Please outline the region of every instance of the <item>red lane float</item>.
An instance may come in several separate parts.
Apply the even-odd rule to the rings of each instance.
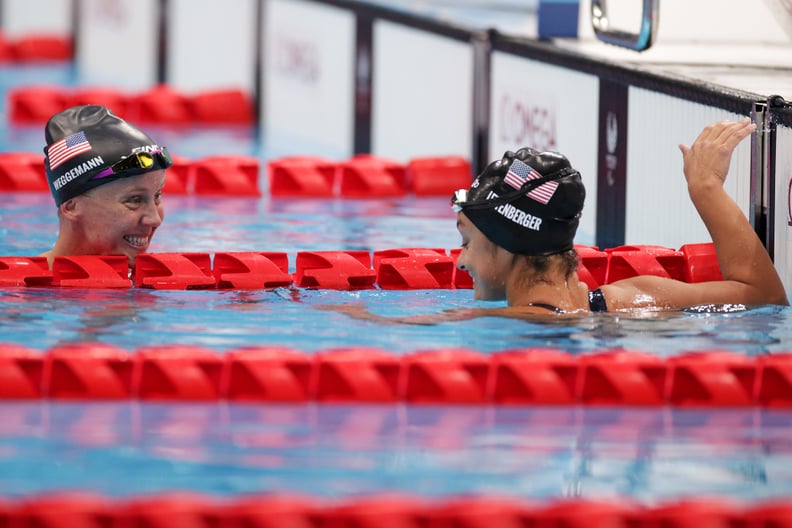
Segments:
[[[12,61],[14,57],[12,45],[10,41],[4,37],[1,31],[0,34],[0,64],[6,63]]]
[[[137,256],[134,279],[136,287],[159,289],[175,289],[179,290],[194,289],[207,289],[216,287],[216,279],[211,270],[211,256],[207,253],[161,253],[157,254],[142,254]]]
[[[590,405],[663,405],[665,396],[666,366],[663,360],[655,355],[643,353],[619,351],[607,351],[596,354],[580,356],[577,389],[577,401]]]
[[[661,526],[671,528],[696,528],[722,526],[741,526],[740,522],[744,517],[743,510],[735,503],[725,500],[701,498],[697,499],[684,499],[674,502],[660,505],[645,513],[643,517],[647,526]]]
[[[226,509],[218,498],[187,491],[167,491],[160,494],[132,498],[126,501],[119,513],[119,522],[113,526],[126,525],[144,528],[173,528],[177,527],[206,528],[213,526],[221,526],[220,522],[226,518]]]
[[[68,94],[64,94],[69,106],[89,105],[89,104],[106,106],[116,115],[121,116],[128,115],[129,97],[127,94],[119,89],[111,87],[81,87]]]
[[[444,249],[403,248],[397,249],[374,251],[373,256],[374,268],[376,272],[376,283],[383,289],[447,289],[453,286],[454,260],[447,256]]]
[[[685,268],[684,281],[690,283],[694,283],[710,281],[718,281],[723,280],[714,244],[710,243],[688,244],[679,247],[685,262]]]
[[[218,511],[227,523],[213,524],[212,526],[226,527],[277,528],[287,527],[296,528],[313,528],[325,508],[320,499],[304,496],[269,493],[260,495],[247,494],[233,499],[226,507]]]
[[[471,179],[470,165],[464,158],[451,156],[447,157],[415,158],[406,165],[384,158],[362,153],[339,163],[318,156],[292,156],[271,160],[267,166],[269,193],[274,196],[326,197],[337,196],[356,198],[370,198],[402,196],[410,192],[417,196],[440,195],[449,195],[456,189],[469,186]]]
[[[574,404],[578,402],[576,384],[578,365],[578,360],[573,356],[558,350],[548,349],[529,349],[498,352],[492,355],[489,383],[492,401],[501,405],[518,404],[540,404]]]
[[[166,172],[166,182],[163,191],[166,195],[189,195],[194,194],[195,187],[194,176],[194,172],[192,168],[192,160],[186,157],[171,154],[173,160],[173,164]]]
[[[337,167],[335,163],[320,157],[310,156],[295,156],[282,158],[270,161],[267,166],[267,173],[269,192],[270,196],[330,197],[334,195],[335,176]]]
[[[355,501],[332,504],[323,508],[314,506],[311,518],[321,520],[321,526],[332,527],[378,528],[382,527],[403,528],[418,528],[434,526],[457,526],[461,528],[468,526],[463,524],[457,524],[439,525],[431,523],[429,516],[432,512],[421,498],[398,495],[383,495],[361,497]],[[471,508],[475,508],[475,504],[468,503]],[[490,525],[491,528],[498,525]]]
[[[258,183],[259,177],[259,158],[248,156],[214,156],[200,159],[193,162],[190,167],[192,173],[191,177],[194,182],[194,193],[198,195],[248,196],[256,197],[261,196]]]
[[[607,279],[609,258],[607,253],[593,246],[575,245],[579,260],[579,264],[577,273],[580,280],[586,284],[590,290],[594,290],[605,284]]]
[[[742,510],[732,511],[732,519],[745,519],[748,526],[754,526],[786,528],[792,528],[792,500],[785,498],[775,498],[760,502]],[[734,522],[733,526],[740,526]]]
[[[234,252],[232,253],[218,253],[214,255],[213,268],[213,273],[217,282],[217,287],[227,289],[255,289],[285,287],[292,285],[292,278],[288,271],[288,257],[286,252]]]
[[[27,399],[38,399],[44,396],[43,373],[44,355],[37,351],[22,346],[10,344],[2,344],[0,348],[0,399],[6,400]]]
[[[42,85],[24,88],[13,88],[8,91],[8,110],[11,123],[26,125],[44,123],[54,114],[70,106],[69,101],[59,86],[46,86]]]
[[[533,523],[526,515],[527,511],[525,502],[515,498],[492,496],[479,496],[473,501],[466,497],[452,497],[433,505],[427,501],[421,505],[421,509],[416,511],[411,524],[406,525],[418,528],[424,526],[435,528],[457,527],[462,528],[488,528],[501,527],[505,528],[523,526],[553,526],[549,524]],[[407,509],[408,513],[415,508]]]
[[[48,192],[49,189],[45,173],[44,158],[42,154],[19,152],[17,153],[0,153],[0,191],[5,192],[21,191],[28,192]]]
[[[135,93],[127,93],[111,87],[83,87],[68,89],[62,87],[24,86],[9,90],[8,100],[12,122],[16,124],[44,123],[58,110],[71,106],[86,104],[99,104],[109,107],[116,115],[134,122],[181,126],[198,123],[210,126],[223,125],[251,125],[256,119],[253,102],[249,95],[243,91],[234,89],[208,90],[195,93],[183,93],[167,85],[159,85],[149,90]],[[29,46],[31,52],[35,51],[34,45],[41,44],[44,51],[47,44],[32,42],[24,44]],[[59,108],[53,106],[54,101],[58,103]]]
[[[191,111],[192,119],[210,125],[223,125],[227,124],[248,125],[255,123],[255,115],[253,102],[244,91],[236,89],[227,89],[202,92],[196,94],[188,98],[188,106]]]
[[[373,289],[377,274],[371,267],[371,256],[367,250],[352,250],[350,251],[336,251],[298,252],[296,259],[296,271],[294,275],[294,282],[298,287],[311,288],[322,288],[342,290]]]
[[[409,161],[406,167],[406,177],[409,189],[417,196],[442,196],[450,198],[455,191],[461,188],[469,188],[473,175],[470,164],[466,158],[458,156],[448,156],[446,157],[430,157],[414,158]]]
[[[326,350],[316,355],[314,374],[311,381],[312,393],[317,401],[326,402],[375,402],[394,403],[399,401],[400,358],[377,348],[363,347]]]
[[[320,499],[301,496],[272,493],[263,495],[257,495],[247,494],[236,497],[224,507],[217,510],[218,514],[216,518],[219,522],[211,525],[220,527],[245,526],[252,528],[279,528],[283,527],[304,528],[315,526],[315,520],[323,509],[320,505]]]
[[[389,159],[366,154],[356,155],[344,162],[339,163],[337,167],[338,172],[339,192],[341,196],[349,198],[374,198],[403,196],[407,194],[406,179],[406,169],[405,165]]]
[[[624,279],[642,275],[648,275],[671,278],[682,281],[685,279],[684,262],[684,257],[681,251],[660,246],[644,245],[631,245],[605,249],[608,256],[608,265],[605,283],[609,284]]]
[[[427,497],[409,494],[380,493],[340,499],[280,494],[242,495],[221,500],[209,494],[175,491],[129,498],[111,498],[95,493],[67,491],[20,498],[9,498],[0,503],[0,520],[7,520],[10,527],[39,526],[51,528],[110,526],[126,525],[153,528],[228,526],[246,526],[263,528],[312,526],[373,528],[383,526],[399,528],[480,528],[530,526],[553,528],[587,528],[591,526],[617,527],[634,526],[677,528],[695,528],[732,526],[792,528],[792,502],[787,497],[744,502],[703,496],[645,504],[628,499],[547,499],[539,501],[493,494],[466,496]]]
[[[52,276],[52,285],[63,287],[96,288],[128,288],[132,286],[132,281],[128,278],[129,272],[129,264],[126,256],[108,256],[86,255],[84,256],[58,256],[53,259]]]
[[[193,121],[186,95],[166,85],[159,85],[151,89],[131,96],[127,99],[127,115],[119,116],[133,122],[145,125],[159,124],[172,125],[185,125]]]
[[[46,390],[46,396],[53,399],[73,399],[92,400],[129,399],[133,396],[132,383],[132,374],[135,357],[120,348],[109,345],[93,343],[81,343],[54,347],[47,352],[44,363],[43,385]]]
[[[759,357],[757,366],[759,370],[758,377],[761,382],[757,382],[754,391],[753,398],[759,405],[767,407],[792,407],[792,352],[784,354],[776,354]]]
[[[533,520],[537,526],[547,526],[561,528],[588,528],[594,526],[600,527],[643,526],[640,522],[633,524],[640,511],[638,506],[629,501],[609,500],[599,500],[581,501],[566,499],[556,499],[548,502],[539,504],[529,511],[528,518]]]
[[[221,379],[221,391],[229,400],[236,401],[303,402],[313,399],[310,385],[314,359],[289,347],[263,347],[246,347],[229,352],[226,359],[227,365]]]
[[[108,520],[119,520],[123,518],[123,514],[126,504],[117,502],[113,499],[92,492],[68,490],[48,493],[40,496],[21,499],[8,510],[8,526],[36,526],[53,528],[80,527],[93,527],[102,526]]]
[[[485,355],[466,349],[442,349],[438,350],[416,352],[403,357],[405,375],[403,399],[410,403],[483,403],[488,401],[487,384],[489,361]]]
[[[47,35],[26,35],[15,40],[11,43],[14,59],[18,62],[59,61],[67,61],[73,59],[73,48],[71,39],[63,36]]]
[[[684,354],[670,358],[667,363],[669,378],[665,398],[674,406],[753,406],[758,376],[757,362],[747,356],[727,351],[710,351]]]
[[[52,284],[53,275],[49,268],[48,262],[46,257],[30,257],[2,256],[0,259],[0,286],[48,286]]]
[[[208,349],[198,346],[188,346],[173,345],[157,347],[155,346],[145,347],[138,351],[132,381],[137,397],[142,400],[173,401],[215,401],[221,398],[220,388],[224,361],[220,355]]]

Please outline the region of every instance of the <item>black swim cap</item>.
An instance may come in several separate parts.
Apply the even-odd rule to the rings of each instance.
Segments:
[[[152,170],[166,169],[173,164],[166,149],[159,147],[147,134],[113,114],[107,107],[95,105],[85,105],[68,108],[54,115],[46,124],[45,135],[47,145],[44,149],[46,173],[51,192],[58,206],[67,200],[106,183]],[[138,153],[148,154],[145,163],[134,163],[139,159]],[[118,164],[123,160],[128,160],[127,164]]]
[[[566,157],[556,152],[539,152],[530,148],[522,148],[515,153],[507,151],[501,160],[494,161],[476,178],[469,190],[458,191],[452,200],[457,210],[461,210],[489,240],[513,253],[536,256],[544,256],[560,253],[573,248],[573,241],[578,225],[585,198],[585,189],[579,172],[573,168]]]

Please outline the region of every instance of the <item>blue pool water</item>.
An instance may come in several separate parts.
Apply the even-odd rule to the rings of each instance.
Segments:
[[[290,492],[320,497],[354,497],[385,490],[436,498],[472,494],[516,497],[526,499],[627,497],[651,504],[692,494],[722,497],[747,502],[788,495],[792,490],[792,451],[788,439],[791,417],[784,412],[723,410],[719,411],[546,408],[437,407],[388,405],[177,405],[97,403],[86,405],[58,403],[0,404],[0,495],[17,497],[64,489],[85,489],[116,497],[129,497],[171,490],[187,490],[227,497],[256,492]]]
[[[470,289],[401,291],[385,290],[340,291],[291,288],[245,291],[187,291],[54,289],[29,287],[4,289],[2,295],[0,341],[43,349],[72,341],[100,341],[130,349],[166,343],[202,345],[222,352],[236,347],[263,343],[285,345],[307,352],[348,345],[375,346],[398,354],[428,348],[464,346],[487,352],[531,346],[549,346],[578,354],[613,347],[668,356],[691,350],[730,350],[754,356],[789,351],[792,340],[792,308],[764,307],[725,314],[669,313],[601,314],[555,324],[489,318],[424,326],[393,325],[385,327],[372,322],[353,320],[342,314],[316,309],[316,305],[356,303],[365,305],[377,314],[398,316],[494,304],[473,301]],[[292,270],[298,251],[343,250],[378,250],[407,247],[454,248],[460,241],[446,198],[404,198],[380,200],[253,198],[219,198],[166,196],[166,218],[152,245],[151,252],[286,251]],[[7,193],[0,196],[0,255],[37,255],[52,245],[58,228],[50,196],[43,193]]]
[[[319,496],[346,497],[390,489],[434,497],[478,493],[542,499],[563,496],[635,498],[649,503],[690,494],[726,496],[749,501],[792,493],[792,451],[789,447],[792,414],[783,411],[720,409],[513,408],[391,405],[283,405],[13,402],[0,402],[0,496],[21,497],[54,490],[85,489],[123,497],[169,490],[192,490],[227,496],[256,491],[294,491]],[[428,326],[383,326],[315,308],[321,304],[360,303],[383,315],[429,313],[474,305],[471,290],[355,291],[288,289],[238,291],[81,290],[30,287],[0,290],[0,343],[16,343],[42,351],[68,342],[100,342],[132,350],[149,345],[194,344],[224,353],[236,347],[261,344],[284,345],[309,353],[340,346],[373,346],[398,354],[443,347],[466,347],[486,353],[513,348],[547,346],[578,354],[617,348],[669,356],[690,350],[730,350],[753,356],[792,350],[792,309],[767,307],[728,313],[608,314],[551,324],[490,318]],[[167,197],[167,219],[157,234],[151,252],[287,251],[293,269],[297,250],[372,250],[408,247],[454,248],[459,240],[446,197],[377,200]],[[35,255],[51,247],[58,229],[50,196],[34,194],[0,194],[0,255]],[[252,129],[185,130],[159,130],[154,136],[184,157],[224,154],[256,155],[266,162],[266,151]],[[33,82],[73,83],[69,67],[10,68],[0,72],[0,88]],[[40,127],[15,127],[0,123],[1,150],[40,152],[43,141]]]
[[[592,315],[573,321],[546,323],[489,318],[432,325],[384,325],[368,321],[353,320],[344,315],[317,309],[315,305],[362,303],[376,313],[393,316],[427,313],[470,306],[471,290],[369,291],[344,292],[327,290],[194,291],[102,290],[9,288],[2,291],[0,341],[44,349],[71,342],[102,342],[132,350],[147,345],[184,344],[204,346],[223,352],[236,347],[262,344],[283,345],[307,352],[347,346],[372,346],[398,354],[429,348],[468,347],[483,353],[525,347],[551,347],[574,353],[620,348],[653,353],[666,357],[693,350],[731,350],[753,356],[790,351],[790,309],[769,307],[729,314],[655,314],[644,317],[625,317],[613,315]]]

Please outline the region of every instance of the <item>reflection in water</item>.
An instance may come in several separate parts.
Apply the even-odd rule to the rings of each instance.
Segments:
[[[790,351],[788,343],[792,342],[792,307],[767,307],[722,313],[704,312],[644,312],[589,314],[578,318],[539,319],[528,321],[490,317],[428,325],[389,325],[352,319],[343,314],[315,308],[324,304],[360,304],[377,314],[392,316],[430,314],[476,306],[469,290],[368,290],[346,291],[279,288],[268,290],[216,290],[160,291],[143,289],[99,290],[28,287],[3,290],[0,306],[0,341],[42,349],[73,341],[101,342],[127,349],[166,344],[200,345],[221,351],[264,343],[309,352],[336,347],[360,346],[377,347],[399,355],[421,349],[459,347],[485,352],[532,347],[550,347],[578,355],[605,349],[648,352],[665,357],[692,350],[727,350],[753,355]]]
[[[574,496],[593,498],[618,495],[651,502],[693,493],[753,500],[792,492],[788,433],[792,417],[788,412],[728,409],[703,411],[675,409],[548,408],[322,405],[147,404],[138,402],[77,404],[36,402],[0,405],[0,494],[16,496],[60,488],[83,488],[121,497],[176,488],[222,495],[245,492],[272,491],[307,493],[319,496],[345,496],[380,490],[439,496],[475,493],[495,493],[527,498]]]
[[[150,329],[163,307],[157,304],[157,300],[149,291],[132,288],[128,289],[34,288],[20,288],[12,293],[5,292],[4,312],[10,324],[4,326],[4,330],[20,337],[19,344],[36,347],[37,343],[33,335],[39,335],[42,331],[51,336],[49,347],[72,342],[105,342],[114,343],[122,336],[131,334],[142,327]],[[126,339],[124,346],[134,345],[134,341]]]

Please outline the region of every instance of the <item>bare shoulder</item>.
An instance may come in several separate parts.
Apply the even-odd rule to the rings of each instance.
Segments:
[[[687,283],[663,277],[653,276],[637,276],[600,287],[610,310],[651,308],[658,309],[680,309],[707,303],[740,303],[751,304],[746,285],[733,281],[719,281],[696,283]]]
[[[656,297],[652,294],[662,283],[655,280],[658,277],[642,276],[622,280],[610,284],[601,286],[600,289],[604,297],[609,310],[618,310],[655,307],[657,303]]]

